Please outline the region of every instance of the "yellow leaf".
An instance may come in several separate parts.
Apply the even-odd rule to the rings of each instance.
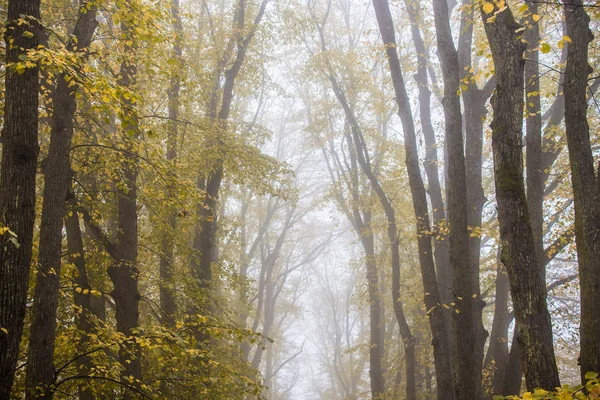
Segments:
[[[551,50],[551,48],[549,44],[545,42],[542,42],[540,46],[540,51],[544,54],[546,54],[550,52]]]
[[[565,35],[565,36],[562,37],[563,40],[569,43],[572,43],[572,41],[570,37]]]
[[[8,334],[8,330],[5,328],[0,328],[0,331],[5,332],[3,333]]]
[[[492,13],[494,10],[494,6],[492,3],[488,2],[484,2],[482,8],[485,13],[488,14]]]
[[[534,22],[538,22],[541,18],[541,16],[537,14],[532,14],[532,19]]]

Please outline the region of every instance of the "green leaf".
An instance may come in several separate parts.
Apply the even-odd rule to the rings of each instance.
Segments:
[[[598,373],[594,372],[587,372],[585,375],[585,379],[588,380],[594,379],[598,377]]]

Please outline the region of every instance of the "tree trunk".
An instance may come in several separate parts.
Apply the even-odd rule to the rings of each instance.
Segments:
[[[394,89],[404,132],[406,155],[406,163],[413,202],[413,206],[417,222],[417,237],[422,278],[425,292],[424,302],[427,309],[433,340],[434,359],[436,366],[436,376],[438,384],[438,399],[447,399],[448,393],[452,393],[452,383],[451,364],[446,326],[437,281],[433,256],[432,242],[430,233],[431,229],[425,189],[421,176],[415,130],[408,96],[406,92],[401,69],[396,49],[395,32],[390,10],[387,0],[374,0],[373,2],[380,30],[385,47]]]
[[[63,73],[57,78],[57,86],[53,96],[53,113],[51,117],[50,145],[48,155],[42,164],[42,171],[44,175],[44,191],[40,232],[39,255],[39,264],[36,279],[29,343],[29,350],[27,368],[27,399],[45,398],[52,397],[53,389],[49,386],[55,380],[53,360],[61,265],[63,220],[65,213],[67,194],[71,184],[70,146],[73,135],[77,85],[73,85],[67,74]],[[90,45],[97,23],[95,19],[96,9],[90,0],[80,0],[77,23],[73,31],[73,36],[68,45],[68,50],[85,52]]]
[[[199,253],[192,261],[192,271],[200,289],[209,289],[212,279],[212,272],[211,265],[216,259],[217,222],[218,216],[217,208],[220,189],[224,171],[222,158],[217,160],[203,179],[199,179],[205,184],[200,184],[206,193],[205,198],[198,208],[199,220],[194,243],[194,248]],[[256,27],[260,24],[269,0],[263,0],[260,5],[259,10],[253,22],[254,26],[245,37],[241,35],[246,28],[245,14],[246,10],[246,0],[237,0],[233,29],[236,37],[237,51],[233,64],[225,73],[225,79],[220,109],[217,116],[209,115],[214,124],[214,128],[224,132],[228,129],[227,123],[231,110],[235,81],[244,62],[248,48],[256,31]],[[216,104],[213,100],[214,107],[216,111]]]
[[[520,27],[514,19],[511,10],[507,8],[497,14],[494,21],[488,21],[489,15],[482,9],[482,16],[494,61],[497,81],[496,92],[492,99],[494,118],[491,125],[493,134],[492,143],[494,158],[494,173],[502,249],[502,259],[508,274],[518,330],[517,338],[522,347],[523,364],[528,390],[532,390],[538,387],[551,390],[560,385],[553,346],[552,331],[550,316],[547,308],[545,283],[541,279],[528,212],[528,208],[523,179],[522,130],[523,122],[524,64],[523,53],[526,47],[516,30]]]
[[[472,53],[474,8],[469,0],[463,0],[462,5],[458,53],[460,77],[466,86],[461,88],[463,97],[464,111],[465,155],[465,165],[467,209],[467,219],[468,229],[471,233],[469,237],[469,260],[471,275],[471,280],[474,290],[472,297],[473,327],[476,340],[473,350],[474,368],[478,373],[478,380],[483,380],[484,348],[488,333],[483,324],[483,310],[486,304],[481,297],[481,290],[479,280],[480,273],[482,212],[486,201],[482,182],[483,148],[483,126],[487,112],[486,103],[492,93],[493,83],[493,78],[488,81],[482,89],[478,88],[476,82],[471,81],[472,73]],[[483,398],[482,386],[479,386],[478,398]]]
[[[365,228],[361,236],[361,242],[365,253],[369,303],[370,338],[369,345],[369,375],[371,383],[371,393],[373,399],[377,399],[384,395],[385,389],[382,362],[382,358],[383,338],[381,334],[382,326],[379,287],[379,279],[376,260],[374,238],[371,228],[370,214],[369,219],[365,218]]]
[[[485,392],[485,397],[491,399],[493,395],[498,395],[502,393],[506,368],[509,359],[508,340],[508,330],[510,321],[508,308],[509,288],[508,276],[500,260],[500,254],[498,254],[497,267],[497,274],[495,284],[495,306],[489,345],[484,364],[484,370],[487,376],[491,376],[491,380],[487,386]]]
[[[447,198],[450,252],[450,260],[453,272],[453,286],[455,298],[454,329],[454,379],[455,398],[460,399],[477,399],[480,394],[481,380],[481,361],[477,350],[473,356],[473,345],[478,343],[479,336],[477,330],[479,323],[475,319],[475,310],[478,305],[478,281],[474,281],[469,254],[468,213],[466,199],[467,195],[465,161],[462,128],[462,119],[459,95],[459,63],[458,54],[454,46],[450,27],[448,7],[445,0],[435,0],[433,4],[439,56],[442,67],[444,86],[443,106],[444,110],[446,138],[446,150],[448,155],[447,172]]]
[[[139,305],[140,295],[138,289],[139,271],[137,267],[138,244],[137,183],[138,170],[135,159],[124,159],[119,167],[120,175],[124,185],[119,185],[116,190],[118,215],[117,220],[118,227],[116,239],[116,251],[113,257],[113,265],[108,268],[108,273],[114,287],[111,295],[115,301],[117,330],[124,337],[119,350],[119,360],[123,368],[122,379],[127,385],[140,386],[142,377],[141,354],[141,348],[136,341],[139,325]],[[135,85],[137,70],[135,63],[135,39],[131,31],[134,21],[122,21],[121,27],[124,37],[128,39],[124,49],[125,59],[121,62],[119,85],[130,91]],[[120,116],[122,122],[124,147],[131,154],[135,154],[137,149],[137,141],[139,137],[139,123],[131,100],[122,98],[123,107]],[[131,391],[124,391],[124,399],[133,398]]]
[[[343,108],[351,130],[358,162],[363,172],[367,177],[383,208],[388,225],[387,233],[390,244],[392,275],[392,298],[394,311],[404,345],[406,361],[406,394],[407,400],[416,400],[415,380],[416,376],[415,341],[403,310],[401,299],[399,239],[396,222],[395,211],[392,204],[372,170],[369,156],[364,141],[364,137],[352,110],[344,94],[340,88],[331,69],[328,76],[337,99]],[[322,29],[319,27],[323,48],[325,44]]]
[[[581,380],[585,383],[585,373],[590,372],[600,372],[600,306],[600,231],[600,180],[594,170],[594,157],[591,149],[589,127],[587,119],[587,91],[588,75],[593,71],[588,62],[588,47],[593,38],[589,25],[589,19],[581,0],[565,1],[567,32],[572,41],[568,46],[568,53],[564,85],[566,131],[575,205],[575,226],[579,271],[581,310],[580,339]]]
[[[437,146],[434,129],[431,119],[431,93],[428,86],[427,69],[428,61],[426,48],[420,31],[419,24],[421,17],[420,5],[418,1],[412,0],[405,0],[406,5],[411,25],[411,31],[417,57],[417,71],[414,77],[419,89],[419,107],[421,126],[425,143],[425,155],[424,168],[426,173],[428,185],[427,192],[431,200],[434,229],[433,239],[434,243],[434,256],[441,302],[445,304],[453,303],[452,286],[452,271],[449,256],[449,242],[444,227],[446,223],[446,213],[439,176]],[[443,308],[444,320],[446,325],[448,349],[451,362],[450,368],[452,368],[453,350],[452,344],[454,339],[452,310]]]
[[[509,356],[504,375],[504,382],[501,394],[505,396],[513,395],[518,396],[521,390],[523,373],[523,364],[521,354],[521,347],[518,335],[518,327],[515,319],[515,328],[513,332],[513,336]]]
[[[168,89],[168,114],[169,118],[167,138],[166,161],[176,168],[175,161],[177,156],[177,152],[180,100],[181,76],[183,65],[183,48],[183,32],[179,0],[171,0],[171,11],[172,25],[176,35],[171,57],[176,63],[177,70],[173,72]],[[160,281],[159,285],[160,295],[160,304],[162,312],[163,323],[167,326],[173,326],[177,309],[174,276],[174,241],[177,213],[173,210],[169,210],[166,220],[168,232],[164,236],[161,243],[162,253],[159,267]],[[167,197],[172,197],[174,193],[166,192]]]
[[[38,75],[39,69],[37,65],[20,71],[14,66],[5,69],[5,96],[4,125],[1,138],[2,150],[0,177],[0,356],[0,399],[9,399],[18,357],[25,314],[32,249],[36,199],[35,188],[38,151],[38,100],[39,86]],[[9,0],[8,5],[8,19],[5,36],[6,65],[19,63],[29,50],[37,48],[41,30],[38,22],[40,18],[40,0]],[[19,18],[24,18],[27,23],[18,23]]]
[[[88,334],[92,333],[95,327],[93,320],[94,313],[92,305],[92,296],[89,292],[91,287],[87,274],[85,262],[85,253],[80,225],[79,218],[74,199],[72,199],[70,211],[65,217],[65,225],[67,240],[67,247],[69,260],[76,268],[74,275],[75,290],[73,294],[75,306],[77,307],[75,321],[78,331],[82,332],[80,341],[77,346],[78,353],[82,354],[90,350],[88,346],[89,338]],[[78,375],[89,376],[92,371],[92,364],[89,356],[82,356],[76,362]],[[92,391],[88,389],[88,382],[84,380],[83,382],[78,382],[79,386],[79,400],[93,400],[95,397]]]

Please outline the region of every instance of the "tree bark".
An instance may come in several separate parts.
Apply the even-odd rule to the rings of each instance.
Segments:
[[[425,188],[421,177],[415,131],[409,99],[405,87],[396,47],[395,32],[389,6],[387,0],[373,0],[375,11],[385,48],[398,108],[398,112],[403,126],[405,142],[406,163],[413,202],[413,206],[417,222],[417,237],[421,272],[425,295],[424,300],[428,315],[431,329],[436,375],[438,386],[438,399],[448,399],[448,394],[453,392],[451,363],[448,338],[440,293],[437,282],[432,245],[430,220]]]
[[[76,93],[79,86],[71,84],[71,77],[64,73],[58,77],[56,89],[53,96],[53,113],[51,117],[50,145],[48,155],[42,164],[42,171],[44,175],[44,191],[40,231],[39,256],[39,264],[37,273],[29,341],[29,349],[26,378],[27,390],[26,399],[52,398],[53,390],[50,386],[55,379],[53,360],[61,265],[63,219],[65,215],[66,201],[72,174],[69,154],[74,127],[74,115],[76,108]],[[73,31],[73,36],[66,48],[70,51],[86,52],[91,42],[97,23],[95,19],[96,9],[90,0],[80,0],[77,23]]]
[[[523,122],[524,64],[523,53],[526,47],[516,30],[521,27],[514,19],[509,7],[494,15],[495,20],[487,20],[492,15],[480,10],[491,49],[497,78],[496,92],[492,98],[494,117],[491,125],[493,134],[492,143],[494,158],[494,173],[502,249],[502,259],[508,274],[518,330],[517,338],[522,347],[523,364],[528,390],[532,390],[538,387],[551,390],[560,385],[553,346],[552,331],[550,316],[547,308],[545,284],[541,279],[528,212],[528,208],[523,179],[522,130]]]
[[[590,372],[600,372],[600,306],[600,232],[600,170],[597,175],[594,169],[594,159],[591,147],[589,127],[587,119],[587,81],[592,69],[588,63],[588,47],[594,37],[589,27],[590,20],[581,0],[567,0],[565,4],[567,32],[572,42],[568,44],[568,52],[564,86],[566,131],[575,205],[575,226],[580,282],[581,321],[580,328],[580,357],[582,382],[585,382],[585,373]]]
[[[474,281],[469,255],[469,234],[467,229],[468,217],[467,204],[464,200],[467,196],[465,161],[462,128],[462,119],[459,94],[459,58],[452,39],[447,2],[443,0],[434,0],[433,6],[434,12],[438,47],[444,82],[444,97],[442,102],[444,110],[446,138],[447,164],[447,199],[450,249],[450,260],[453,272],[453,288],[455,297],[454,330],[454,380],[455,398],[460,399],[476,399],[480,395],[481,381],[481,362],[478,351],[473,357],[473,345],[478,343],[477,329],[479,325],[475,319],[475,309],[479,300],[477,293],[478,281]]]
[[[2,150],[0,177],[0,358],[0,399],[9,399],[18,357],[26,309],[27,292],[31,261],[36,199],[35,188],[38,151],[38,95],[39,91],[38,66],[18,71],[14,64],[21,62],[21,57],[26,57],[26,52],[37,48],[41,32],[39,24],[40,14],[40,0],[9,0],[8,5],[7,23],[5,37],[6,60],[4,125],[1,138]],[[22,18],[26,23],[17,22]]]

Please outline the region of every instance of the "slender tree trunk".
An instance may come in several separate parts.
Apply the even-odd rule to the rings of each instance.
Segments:
[[[346,138],[350,162],[346,170],[339,158],[332,141],[330,141],[330,152],[332,156],[332,162],[328,161],[327,153],[323,150],[329,174],[333,185],[336,189],[336,200],[339,206],[343,210],[360,240],[365,253],[366,275],[368,288],[369,306],[369,373],[372,399],[378,399],[385,394],[385,379],[383,371],[384,331],[384,318],[380,287],[381,281],[377,265],[377,258],[375,252],[375,239],[371,226],[372,214],[370,210],[361,212],[362,202],[360,198],[361,187],[359,176],[359,167],[356,158],[356,151],[353,145],[353,140],[346,123]],[[346,200],[340,190],[337,189],[341,180],[345,180],[350,186],[350,198]],[[335,164],[335,173],[333,168],[331,164]],[[369,197],[373,196],[372,190]],[[343,178],[339,176],[347,176]]]
[[[483,324],[483,310],[486,304],[481,297],[481,290],[479,281],[480,271],[482,213],[486,200],[484,193],[482,176],[483,154],[483,125],[487,113],[486,102],[492,93],[493,83],[493,77],[481,90],[471,79],[473,74],[472,63],[473,22],[475,8],[470,0],[463,0],[462,4],[458,51],[460,77],[466,87],[461,87],[464,109],[465,157],[466,193],[467,203],[467,221],[469,233],[469,260],[471,275],[471,280],[474,290],[472,296],[473,327],[476,340],[473,349],[474,370],[478,371],[478,380],[483,380],[484,348],[488,333]],[[483,398],[482,386],[479,386],[478,398]]]
[[[192,261],[192,271],[200,289],[209,289],[212,279],[212,263],[216,260],[217,228],[218,212],[217,208],[220,189],[224,171],[223,160],[219,158],[205,177],[201,178],[202,186],[206,193],[204,200],[198,208],[199,212],[199,224],[196,231],[195,248],[199,253],[196,260]],[[248,48],[262,19],[269,0],[262,1],[249,33],[244,36],[242,35],[246,27],[245,15],[246,11],[246,0],[237,0],[233,29],[236,37],[237,51],[232,67],[226,71],[220,109],[214,124],[214,128],[222,132],[226,132],[233,99],[233,93],[235,85],[235,81],[244,62]],[[213,100],[214,107],[216,111],[216,104]],[[210,119],[215,119],[213,114]]]
[[[529,17],[529,23],[525,33],[525,39],[528,45],[527,58],[524,69],[526,108],[526,171],[527,199],[535,249],[541,277],[544,283],[546,279],[544,258],[543,232],[543,205],[544,183],[542,176],[542,121],[540,97],[539,54],[538,48],[540,37],[539,24]],[[535,1],[526,1],[530,12],[535,16],[538,12],[539,4]]]
[[[113,257],[113,265],[108,268],[108,273],[113,285],[113,290],[111,294],[115,302],[117,331],[124,336],[119,352],[119,360],[123,368],[122,379],[129,385],[140,386],[142,377],[141,349],[136,341],[139,325],[139,305],[140,295],[138,289],[139,271],[137,267],[138,245],[137,182],[138,171],[135,159],[124,159],[119,167],[121,178],[124,184],[117,187],[116,193],[117,199],[117,221],[118,227],[116,239],[116,251]],[[136,81],[137,69],[134,56],[136,51],[135,44],[137,40],[133,31],[135,20],[121,22],[121,29],[126,41],[124,48],[124,58],[120,66],[119,83],[125,90],[131,90],[135,85]],[[122,122],[124,147],[131,153],[135,154],[137,150],[137,143],[139,136],[139,122],[133,109],[134,105],[131,100],[122,97],[123,106],[120,117]],[[133,394],[129,391],[125,391],[123,395],[125,399],[133,398]]]
[[[5,70],[5,97],[4,124],[1,137],[2,151],[0,178],[0,357],[0,399],[9,399],[20,346],[26,308],[27,292],[31,262],[36,198],[35,187],[38,151],[38,99],[39,87],[38,74],[39,70],[38,65],[18,71],[16,66],[8,66]],[[40,0],[8,0],[8,18],[5,35],[6,65],[19,63],[29,50],[37,48],[41,32],[39,24],[40,14]],[[19,18],[24,18],[27,23],[18,23]]]
[[[53,390],[50,386],[55,379],[53,360],[61,265],[63,220],[65,213],[67,195],[71,182],[70,148],[73,135],[77,85],[73,85],[66,74],[60,74],[53,97],[53,113],[51,119],[50,143],[48,156],[41,165],[44,176],[44,191],[40,232],[39,263],[34,296],[33,315],[30,332],[27,371],[27,399],[52,398]],[[92,1],[80,0],[77,23],[73,31],[73,38],[67,47],[71,51],[77,50],[85,52],[90,45],[97,23],[95,19],[96,9]]]
[[[437,146],[434,128],[431,119],[431,93],[428,86],[427,69],[428,62],[426,49],[419,26],[421,18],[420,3],[415,0],[405,0],[406,5],[411,25],[411,31],[417,55],[417,71],[414,77],[419,89],[419,108],[421,124],[425,145],[425,155],[424,168],[426,173],[428,185],[427,191],[431,200],[434,229],[434,256],[437,274],[437,279],[441,302],[447,304],[453,303],[452,286],[452,272],[449,255],[449,242],[444,228],[446,224],[446,213],[439,176]],[[443,308],[444,320],[446,325],[448,348],[452,369],[454,335],[452,309]]]
[[[168,91],[168,114],[169,118],[167,138],[166,161],[171,163],[171,167],[176,168],[175,163],[177,155],[177,150],[180,101],[181,75],[183,71],[182,47],[183,41],[183,30],[180,12],[180,0],[171,0],[171,9],[172,26],[176,36],[172,52],[172,58],[176,63],[176,70],[171,78]],[[174,241],[177,213],[173,210],[169,210],[166,220],[168,232],[163,237],[161,245],[162,249],[159,268],[160,280],[160,304],[163,315],[163,323],[169,326],[173,326],[177,309],[174,276]],[[167,196],[171,197],[175,194],[167,192]]]
[[[518,335],[519,330],[517,325],[517,321],[515,319],[515,328],[513,331],[513,336],[509,356],[504,375],[504,382],[501,394],[505,396],[514,395],[519,395],[521,391],[523,372],[523,363],[521,355],[521,347]]]
[[[445,0],[434,0],[434,12],[438,46],[444,81],[444,93],[443,104],[445,120],[446,148],[448,156],[447,171],[447,198],[450,248],[450,257],[453,273],[453,286],[455,298],[454,328],[455,332],[454,341],[454,380],[455,398],[460,399],[477,399],[480,394],[481,380],[481,363],[478,352],[473,357],[473,345],[478,343],[478,335],[476,330],[479,325],[475,319],[478,281],[474,281],[469,255],[469,234],[467,229],[468,217],[467,203],[464,201],[467,197],[465,161],[462,128],[462,119],[459,95],[459,63],[458,54],[454,46],[450,27],[448,7]]]
[[[487,376],[491,376],[491,380],[486,388],[485,392],[486,398],[491,399],[493,395],[498,395],[502,394],[507,363],[509,358],[508,341],[508,330],[510,321],[508,308],[509,290],[509,283],[507,274],[500,260],[500,254],[498,254],[497,267],[497,274],[495,284],[495,292],[494,315],[493,319],[489,345],[484,364],[484,370]]]
[[[566,131],[575,205],[575,226],[579,271],[581,310],[580,339],[581,380],[585,383],[585,373],[590,372],[600,372],[600,306],[600,231],[600,170],[597,175],[594,170],[594,157],[591,149],[589,127],[587,119],[587,89],[588,75],[593,71],[588,62],[588,47],[593,38],[589,25],[590,20],[581,0],[565,1],[567,32],[572,42],[569,44],[564,86]]]
[[[438,399],[448,399],[448,394],[453,392],[449,346],[446,327],[435,270],[431,237],[430,233],[431,229],[425,189],[422,179],[420,170],[415,130],[408,95],[406,91],[396,48],[395,32],[390,10],[387,0],[373,0],[379,27],[385,47],[394,89],[404,132],[406,155],[406,162],[413,201],[413,206],[417,222],[417,237],[420,260],[421,271],[425,294],[424,302],[426,306],[433,338],[432,342],[436,367],[436,374],[438,385]]]
[[[524,65],[523,52],[526,47],[516,31],[521,26],[514,20],[511,10],[508,8],[495,15],[495,22],[487,22],[489,15],[481,10],[487,36],[492,52],[497,80],[496,92],[492,99],[494,118],[491,125],[493,133],[492,142],[494,157],[494,173],[502,249],[502,259],[508,274],[518,330],[517,338],[522,346],[523,364],[528,390],[532,390],[538,387],[551,390],[560,385],[553,346],[551,321],[546,302],[546,287],[540,275],[528,210],[523,179],[522,130],[523,121]]]
[[[75,320],[78,331],[83,333],[77,346],[78,353],[82,354],[89,350],[89,334],[94,331],[95,325],[93,321],[94,315],[92,304],[92,300],[93,296],[89,293],[91,286],[87,275],[87,271],[85,263],[85,253],[77,208],[74,199],[71,199],[71,204],[70,211],[65,217],[65,224],[67,240],[67,246],[69,262],[77,268],[73,279],[76,287],[82,290],[74,290],[73,295],[76,308],[76,313]],[[89,356],[82,356],[77,361],[77,374],[84,376],[89,376],[92,371],[92,363]],[[88,386],[88,382],[84,380],[83,382],[78,382],[79,388],[79,400],[94,400],[95,396]]]
[[[394,312],[398,323],[404,346],[406,361],[406,394],[407,400],[416,400],[416,387],[415,383],[416,375],[415,340],[407,321],[401,300],[399,239],[394,207],[372,170],[369,156],[361,129],[343,91],[341,90],[329,64],[329,78],[335,95],[344,111],[350,127],[359,165],[366,176],[379,199],[385,214],[388,226],[387,233],[390,244],[392,275],[392,296]],[[322,29],[319,25],[322,47],[326,46]]]
[[[382,355],[383,339],[381,333],[382,325],[380,305],[379,286],[379,279],[376,260],[374,238],[371,228],[370,213],[369,217],[365,219],[365,228],[361,236],[361,242],[365,253],[369,303],[370,329],[369,363],[370,367],[369,372],[372,398],[377,399],[384,395],[385,389],[382,365]]]

